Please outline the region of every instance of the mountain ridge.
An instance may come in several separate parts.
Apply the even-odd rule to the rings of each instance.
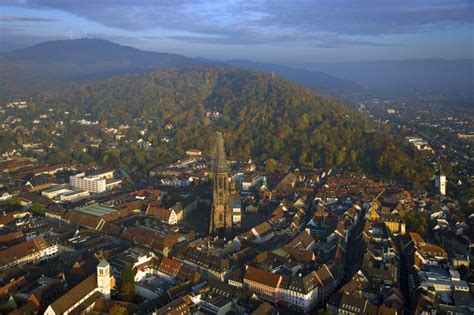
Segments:
[[[225,61],[225,63],[235,66],[253,69],[260,71],[279,74],[287,79],[295,81],[309,88],[319,92],[326,90],[332,92],[341,93],[359,91],[363,90],[363,87],[352,81],[339,78],[320,71],[312,71],[284,66],[276,64],[256,62],[244,59],[237,59]]]
[[[75,40],[64,40],[45,42],[29,47],[2,54],[0,58],[0,92],[5,95],[22,95],[26,91],[32,91],[36,92],[57,86],[62,86],[66,83],[76,81],[90,81],[127,73],[138,73],[174,67],[186,67],[202,64],[199,61],[176,54],[147,52],[128,46],[121,45],[100,39],[79,39]]]
[[[0,94],[7,95],[21,95],[26,91],[38,91],[56,86],[62,86],[66,83],[74,81],[90,81],[127,73],[137,73],[148,72],[167,68],[196,66],[204,64],[215,65],[223,65],[227,63],[203,58],[191,58],[176,54],[145,51],[129,46],[121,45],[102,39],[87,39],[49,41],[9,52],[0,54]],[[298,75],[301,70],[269,64],[255,63],[254,68],[268,67],[277,68],[278,72],[289,79],[293,79],[315,90],[332,92],[344,90],[347,86],[353,88],[357,85],[344,80],[325,74],[315,72],[311,73],[303,72]]]

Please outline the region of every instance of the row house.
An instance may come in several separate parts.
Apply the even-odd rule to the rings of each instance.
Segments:
[[[173,259],[183,262],[186,266],[203,274],[206,274],[222,281],[228,277],[234,267],[231,263],[230,259],[217,256],[213,255],[210,253],[191,247],[184,247],[178,250],[177,250],[173,257]]]
[[[280,287],[280,291],[281,299],[287,303],[291,309],[306,313],[312,309],[316,305],[319,300],[319,288],[315,272],[314,271],[304,276],[298,275],[290,277],[285,277],[285,278]]]
[[[147,207],[146,214],[148,216],[157,218],[161,221],[169,225],[176,225],[178,222],[178,216],[176,212],[171,208],[165,208],[150,206]]]
[[[0,270],[3,271],[29,263],[37,263],[44,260],[56,257],[59,252],[59,244],[49,244],[49,242],[42,237],[38,237],[33,239],[17,244],[1,251],[0,252]]]
[[[280,298],[280,285],[283,280],[283,276],[273,273],[256,268],[248,265],[243,281],[245,286],[249,288],[252,291],[258,296],[263,299],[274,303],[278,302]]]
[[[297,311],[306,313],[312,309],[317,303],[320,297],[320,286],[316,273],[312,272],[304,276],[300,274],[295,276],[287,276],[281,275],[267,271],[251,266],[247,266],[243,282],[244,286],[249,289],[261,298],[272,303],[286,304],[291,309]]]

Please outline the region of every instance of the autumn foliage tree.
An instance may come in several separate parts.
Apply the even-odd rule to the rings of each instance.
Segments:
[[[154,152],[146,152],[137,148],[133,141],[123,141],[120,148],[111,148],[105,140],[102,149],[90,155],[102,164],[113,167],[125,164],[137,171],[157,164],[171,161],[184,154],[187,148],[198,148],[208,151],[213,134],[218,130],[223,132],[228,155],[277,162],[269,165],[272,170],[275,165],[284,170],[289,167],[312,168],[331,167],[350,170],[362,170],[368,173],[401,178],[414,182],[423,182],[433,173],[429,166],[413,152],[391,137],[385,127],[372,121],[343,102],[321,96],[293,82],[259,72],[234,68],[202,66],[194,68],[169,70],[150,73],[124,75],[87,85],[79,85],[53,93],[43,94],[35,101],[48,106],[55,103],[62,111],[68,111],[80,117],[86,112],[94,120],[100,121],[102,125],[113,126],[124,124],[130,127],[126,135],[129,139],[138,140],[140,128],[148,128]],[[93,129],[90,135],[80,130],[67,134],[67,143],[79,143],[100,132]],[[63,157],[55,154],[51,159],[81,159],[87,161],[88,157],[81,154]],[[208,114],[218,112],[217,117]]]
[[[127,264],[124,268],[121,274],[121,275],[120,298],[124,301],[131,302],[134,300],[135,294],[135,282],[134,277],[135,275],[131,265]]]

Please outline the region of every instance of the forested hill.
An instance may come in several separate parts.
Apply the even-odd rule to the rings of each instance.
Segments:
[[[201,61],[176,54],[163,53],[144,51],[128,46],[120,45],[106,40],[85,38],[84,39],[51,41],[6,53],[0,54],[0,95],[21,96],[29,95],[32,90],[37,91],[55,86],[62,86],[65,82],[92,80],[99,79],[121,74],[143,72],[175,67],[184,67],[202,64]]]
[[[332,95],[341,95],[348,93],[360,92],[364,90],[360,85],[352,81],[342,79],[338,77],[332,76],[320,71],[312,71],[288,67],[275,64],[267,63],[254,62],[247,60],[230,60],[225,62],[226,64],[238,67],[247,68],[265,72],[277,74],[285,78],[299,83],[315,91],[325,93],[329,92]]]
[[[224,65],[224,63],[208,59],[189,58],[181,55],[175,54],[144,51],[133,47],[120,45],[106,40],[86,38],[82,39],[50,41],[37,44],[33,46],[0,54],[0,101],[28,97],[35,92],[53,88],[63,88],[66,83],[75,82],[88,82],[123,74],[140,73],[173,68],[182,68],[200,65]],[[239,60],[230,62],[229,65],[249,68],[261,71],[274,72],[288,79],[296,81],[314,90],[337,95],[341,93],[360,91],[361,87],[353,82],[345,80],[320,72],[289,68],[277,65],[252,62]]]
[[[80,118],[85,113],[91,113],[90,119],[99,121],[102,127],[128,124],[134,128],[147,128],[150,132],[148,139],[156,149],[153,158],[153,163],[175,158],[180,155],[188,148],[208,149],[209,140],[217,129],[224,132],[227,151],[230,156],[252,157],[263,161],[274,160],[281,162],[281,167],[294,166],[313,168],[332,166],[378,173],[385,169],[388,174],[413,180],[429,174],[422,171],[413,152],[391,139],[385,131],[348,106],[340,102],[322,97],[302,86],[269,74],[235,68],[202,66],[190,69],[165,70],[152,73],[127,75],[107,79],[94,84],[73,86],[58,93],[43,93],[38,103],[48,107],[55,104],[65,111],[70,111],[74,116],[68,118]],[[220,112],[220,117],[208,117],[207,112]],[[172,140],[168,143],[159,140],[166,136]],[[171,123],[172,129],[164,128]]]

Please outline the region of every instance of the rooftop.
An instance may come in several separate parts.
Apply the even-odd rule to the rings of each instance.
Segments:
[[[112,208],[99,205],[100,204],[95,204],[87,206],[77,209],[77,211],[86,214],[88,214],[100,217],[105,215],[111,213],[115,212],[116,210]]]
[[[274,273],[269,272],[250,266],[249,266],[245,274],[244,280],[252,281],[270,287],[277,288],[280,283],[282,279],[282,276]]]

